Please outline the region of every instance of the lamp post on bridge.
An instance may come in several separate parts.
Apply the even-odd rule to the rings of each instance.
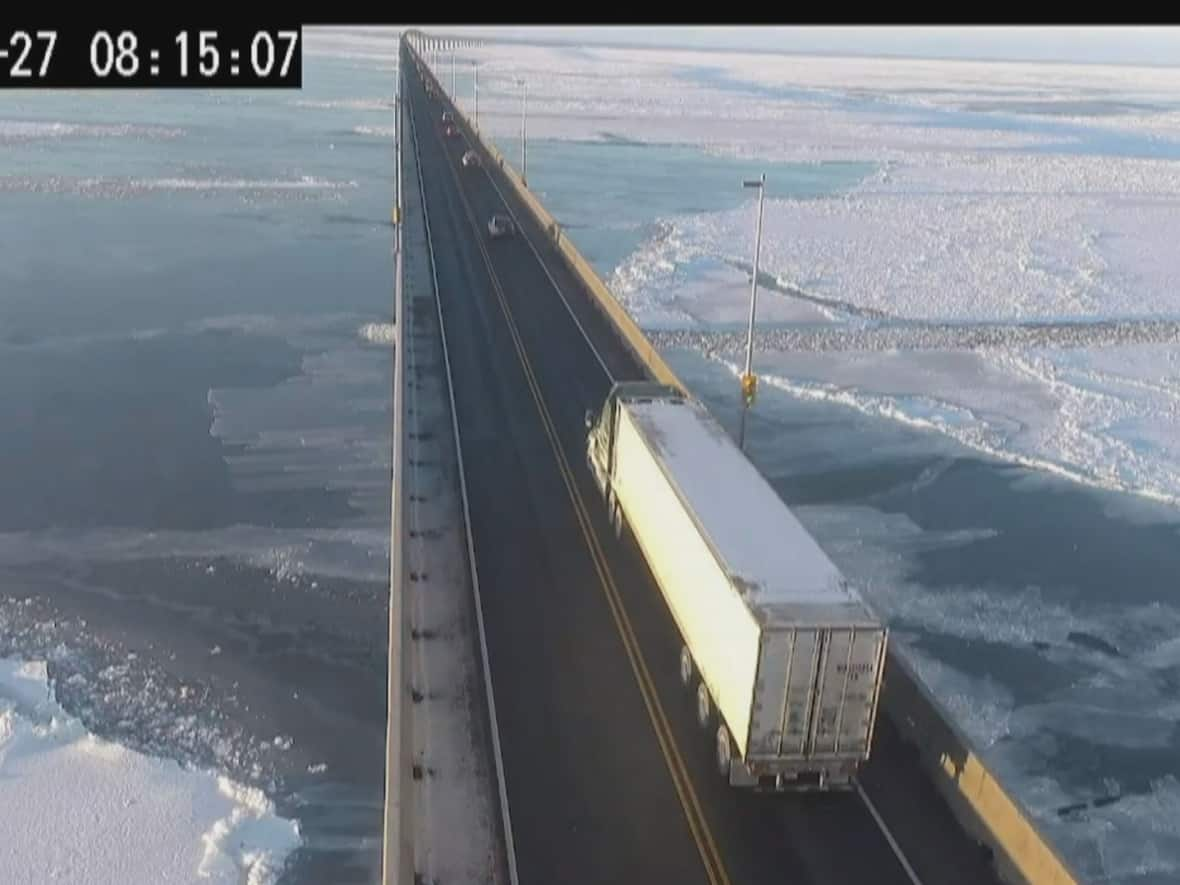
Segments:
[[[526,132],[527,110],[527,82],[522,78],[518,78],[518,83],[522,88],[522,98],[521,149],[522,161],[521,175],[522,183],[527,187],[527,136]]]
[[[399,65],[398,80],[398,86],[395,92],[395,118],[394,122],[395,160],[394,178],[395,182],[395,202],[392,214],[395,227],[394,238],[395,252],[400,254],[401,244],[402,186],[401,177],[401,133],[400,110],[400,67]]]
[[[458,100],[457,95],[457,58],[456,53],[452,50],[452,86],[451,99],[457,103]]]
[[[472,61],[473,79],[473,104],[474,108],[473,113],[474,127],[477,132],[479,128],[478,101],[478,69],[477,62]]]
[[[751,293],[746,352],[745,365],[740,381],[743,404],[740,423],[739,440],[739,447],[744,450],[744,442],[747,412],[754,402],[757,386],[757,378],[752,371],[752,364],[756,303],[765,182],[766,174],[762,173],[758,180],[743,180],[743,188],[757,187],[759,191],[754,252],[751,280]]]

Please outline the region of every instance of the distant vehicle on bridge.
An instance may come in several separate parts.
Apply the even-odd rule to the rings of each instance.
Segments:
[[[846,789],[869,754],[883,676],[888,631],[756,468],[703,405],[674,388],[645,382],[615,383],[599,414],[586,412],[588,462],[617,534],[629,527],[672,614],[683,641],[679,664],[683,685],[696,688],[698,721],[715,736],[717,768],[732,786],[777,791]]]
[[[461,160],[463,167],[477,167],[481,164],[478,156],[474,150],[468,150],[463,155]]]
[[[442,122],[446,123],[450,123],[454,122],[454,118],[453,113],[449,110],[444,110],[441,116]]]
[[[458,135],[458,131],[453,124],[447,124],[444,129],[444,135],[448,137],[455,137]]]
[[[492,215],[488,222],[488,228],[489,236],[494,239],[510,236],[515,233],[515,226],[512,220],[506,215],[497,213]]]

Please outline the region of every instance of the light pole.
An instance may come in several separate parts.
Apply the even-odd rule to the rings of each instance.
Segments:
[[[747,412],[752,405],[756,395],[757,379],[752,370],[752,364],[756,303],[765,182],[765,172],[756,180],[743,180],[743,187],[755,187],[759,189],[759,193],[753,265],[751,277],[751,293],[745,364],[744,371],[740,379],[743,400],[739,436],[739,447],[744,449],[744,441]]]
[[[472,61],[473,77],[473,101],[474,109],[473,114],[474,122],[474,126],[477,132],[479,127],[478,108],[478,69],[477,62]]]
[[[522,102],[521,143],[522,164],[521,175],[522,183],[527,187],[527,136],[526,131],[527,109],[527,82],[522,78],[518,80],[518,84],[522,86]]]
[[[401,75],[401,53],[399,56],[395,71],[394,124],[395,168],[394,173],[395,195],[394,206],[392,212],[392,220],[395,227],[394,235],[395,245],[395,252],[400,253],[401,245],[400,235],[402,215],[401,145],[402,132],[400,99],[402,90]]]
[[[395,233],[395,250],[400,253],[401,241],[400,231],[401,227],[402,203],[401,160],[401,141],[402,131],[400,109],[400,83],[395,98],[395,124],[394,128],[395,150],[395,168],[394,172],[395,184],[395,203],[393,211],[393,221],[396,226]]]
[[[453,50],[452,55],[452,89],[451,96],[452,100],[456,102],[458,101],[457,94],[457,59],[456,54]]]

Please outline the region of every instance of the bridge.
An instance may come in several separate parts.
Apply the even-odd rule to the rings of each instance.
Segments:
[[[1074,883],[1076,878],[895,649],[890,651],[872,753],[852,793],[768,795],[735,790],[717,776],[711,740],[698,728],[694,698],[678,679],[679,636],[635,541],[612,530],[586,465],[584,412],[599,407],[614,381],[647,379],[681,384],[517,172],[447,94],[448,76],[429,67],[430,52],[459,46],[409,31],[401,43],[397,131],[395,420],[384,883],[457,882],[464,850],[486,867],[474,880],[517,883],[667,882],[686,883]],[[442,814],[460,804],[479,809],[486,828],[456,833]],[[484,234],[493,212],[514,218],[518,235],[492,241]],[[471,662],[465,677],[443,661],[454,654]],[[460,730],[473,736],[471,754],[453,745]],[[471,798],[457,803],[452,792],[467,787]],[[439,122],[451,111],[453,134]],[[446,698],[468,697],[460,710]],[[460,162],[469,149],[480,163]]]

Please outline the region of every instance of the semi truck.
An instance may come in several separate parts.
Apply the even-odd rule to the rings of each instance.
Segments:
[[[697,719],[715,743],[717,768],[733,787],[771,791],[850,790],[860,765],[869,758],[884,669],[888,629],[731,438],[699,401],[675,387],[646,382],[615,383],[599,413],[586,412],[587,460],[615,531],[633,535],[683,640],[679,662],[680,681],[695,693]]]

